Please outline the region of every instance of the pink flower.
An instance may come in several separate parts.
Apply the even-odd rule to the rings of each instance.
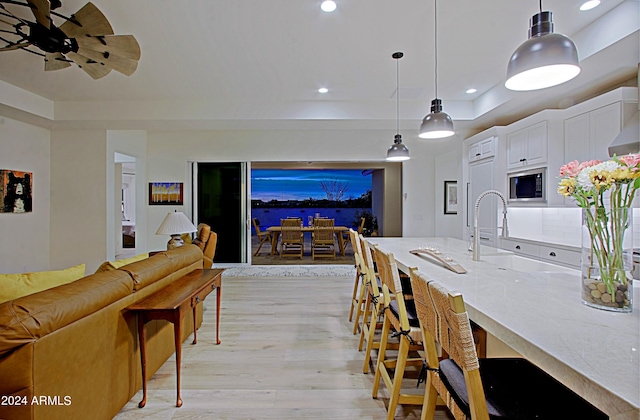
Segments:
[[[576,160],[573,161],[568,163],[564,165],[560,168],[560,177],[562,177],[567,176],[572,177],[576,176],[579,172],[579,162]]]
[[[560,177],[568,176],[569,177],[574,177],[578,175],[582,169],[594,166],[602,162],[599,160],[593,160],[587,161],[580,163],[576,160],[568,163],[564,165],[560,168]]]
[[[630,154],[625,156],[619,157],[619,160],[631,168],[638,169],[637,167],[640,162],[640,154]]]

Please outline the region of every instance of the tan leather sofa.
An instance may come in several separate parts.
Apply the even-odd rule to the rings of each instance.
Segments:
[[[197,245],[186,245],[179,248],[162,252],[112,271],[100,272],[70,283],[0,304],[0,419],[112,419],[141,387],[141,370],[136,317],[125,309],[130,305],[166,286],[180,277],[203,266],[203,253]],[[147,372],[149,379],[174,351],[173,325],[165,321],[151,321],[145,325],[147,344]],[[183,324],[184,340],[193,332],[192,317],[186,316]],[[197,310],[197,324],[202,321],[202,303]]]

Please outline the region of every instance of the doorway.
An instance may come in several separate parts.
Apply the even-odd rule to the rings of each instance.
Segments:
[[[218,233],[218,241],[214,261],[216,263],[247,263],[246,248],[246,209],[247,197],[246,162],[226,162],[224,163],[197,163],[196,212],[198,223],[205,223],[211,226],[212,231]]]

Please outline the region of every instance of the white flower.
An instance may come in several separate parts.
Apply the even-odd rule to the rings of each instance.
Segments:
[[[587,167],[581,170],[577,177],[577,181],[578,185],[586,191],[590,191],[595,189],[595,187],[591,180],[590,175],[593,171],[599,172],[602,171],[606,171],[610,172],[621,167],[618,163],[612,160],[603,162],[593,166]]]

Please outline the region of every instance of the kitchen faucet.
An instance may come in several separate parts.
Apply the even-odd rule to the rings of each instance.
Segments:
[[[499,191],[495,190],[488,190],[481,193],[478,197],[475,204],[474,222],[473,243],[473,261],[480,261],[479,238],[479,229],[478,225],[479,207],[481,201],[484,197],[488,195],[493,194],[497,195],[501,199],[503,206],[503,220],[502,231],[501,236],[504,238],[508,237],[507,216],[507,204],[505,198]]]

